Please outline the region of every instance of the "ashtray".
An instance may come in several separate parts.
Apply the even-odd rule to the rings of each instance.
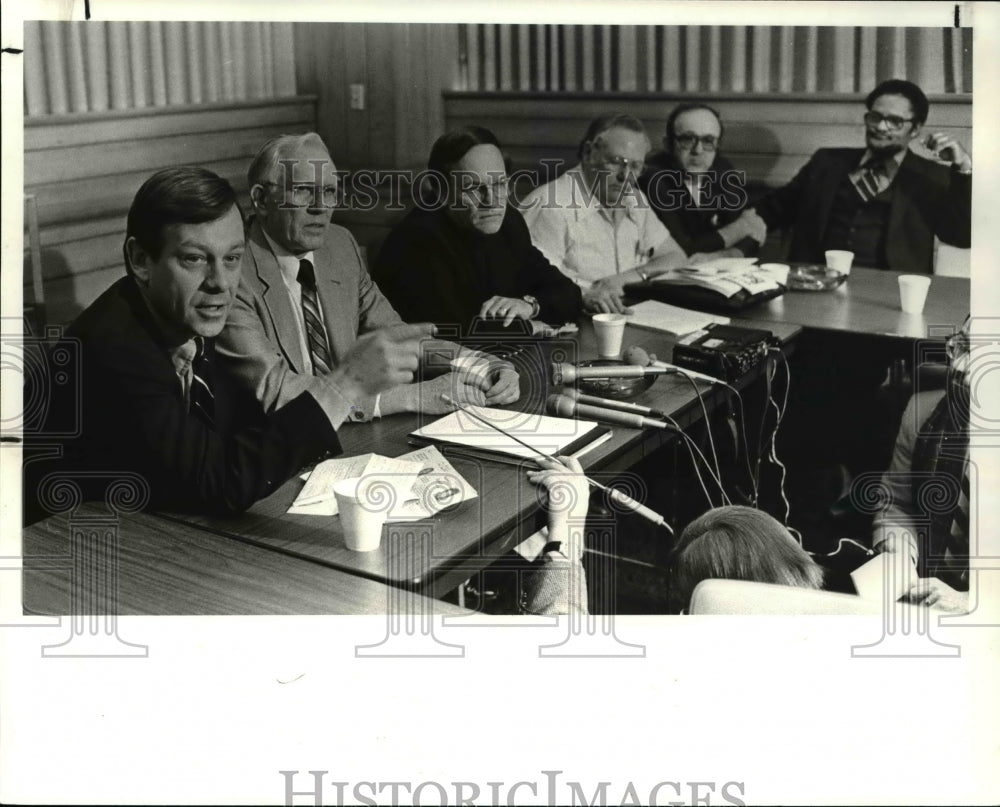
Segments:
[[[786,284],[789,289],[805,291],[827,291],[838,287],[847,279],[846,275],[821,265],[806,265],[802,266],[795,266],[790,269],[787,277]]]
[[[656,374],[638,377],[624,378],[599,378],[577,379],[575,383],[579,391],[596,396],[614,399],[625,399],[633,397],[649,389],[656,380]],[[624,361],[612,359],[599,359],[579,362],[576,367],[598,367],[629,366]]]

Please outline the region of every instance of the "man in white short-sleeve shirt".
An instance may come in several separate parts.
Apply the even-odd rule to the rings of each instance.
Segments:
[[[521,207],[535,245],[552,263],[582,287],[585,307],[590,311],[609,312],[627,311],[622,301],[624,284],[645,281],[686,262],[686,255],[655,214],[636,182],[651,145],[639,120],[622,112],[605,115],[592,122],[580,147],[580,163],[555,180],[535,189],[524,201]]]

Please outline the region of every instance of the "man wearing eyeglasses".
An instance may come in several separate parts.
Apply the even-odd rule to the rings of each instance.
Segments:
[[[688,255],[710,253],[715,257],[737,257],[756,254],[766,235],[765,223],[756,215],[741,216],[747,200],[744,177],[719,150],[723,135],[721,119],[715,109],[698,101],[677,105],[667,118],[663,149],[647,157],[647,169],[639,179],[639,184],[659,218]]]
[[[972,159],[958,142],[946,133],[933,133],[919,141],[930,103],[919,87],[909,81],[894,79],[881,83],[866,97],[865,131],[866,149],[832,148],[819,150],[788,185],[769,194],[756,207],[769,228],[792,226],[789,260],[823,263],[825,249],[846,249],[855,253],[854,265],[930,274],[933,270],[934,238],[959,247],[970,247]],[[910,151],[910,144],[919,142],[937,157],[936,162]]]
[[[397,354],[420,355],[420,350],[409,352],[416,330],[426,339],[435,331],[430,323],[406,325],[369,276],[356,241],[347,230],[331,223],[332,209],[337,202],[338,180],[335,166],[322,139],[316,133],[277,136],[262,147],[247,170],[253,218],[248,230],[244,267],[236,299],[217,346],[223,368],[257,396],[267,412],[278,408],[307,390],[320,402],[332,422],[365,421],[405,410],[439,414],[454,408],[441,398],[443,392],[457,402],[482,405],[512,403],[519,395],[518,375],[511,365],[495,361],[483,374],[444,374],[416,384],[407,383],[421,366],[414,360],[400,369],[397,385],[374,395],[364,393],[368,378],[385,363],[395,365]],[[438,342],[438,356],[461,353],[457,344]],[[431,352],[424,350],[426,371]],[[446,369],[447,361],[436,361]]]
[[[591,123],[579,149],[580,163],[555,180],[533,190],[521,205],[534,243],[550,262],[583,288],[584,307],[592,311],[613,313],[626,312],[623,300],[625,284],[645,281],[687,262],[687,256],[657,217],[636,181],[644,169],[649,142],[642,123],[631,115],[616,112],[599,117]]]

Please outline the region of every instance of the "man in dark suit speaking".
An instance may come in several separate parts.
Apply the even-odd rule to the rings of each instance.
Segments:
[[[776,190],[758,203],[755,209],[770,228],[792,226],[789,261],[823,263],[825,249],[846,249],[855,253],[854,265],[924,273],[933,272],[934,237],[958,247],[970,247],[972,160],[962,146],[948,134],[934,133],[919,141],[947,165],[920,157],[908,148],[918,138],[928,115],[929,102],[919,87],[909,81],[892,79],[879,84],[866,98],[865,130],[866,148],[827,148],[818,150],[787,186]]]
[[[65,336],[79,340],[82,434],[67,447],[66,461],[71,469],[89,473],[136,472],[148,482],[151,507],[237,513],[267,494],[306,465],[340,449],[335,428],[341,424],[328,415],[313,396],[305,392],[266,416],[257,401],[216,373],[214,341],[227,320],[241,272],[245,244],[242,212],[231,184],[206,169],[185,167],[161,170],[142,184],[129,211],[124,249],[127,274],[104,292],[69,328]],[[385,335],[356,344],[340,382],[348,394],[373,394],[410,378],[416,368],[420,338],[430,334],[428,326],[406,326],[389,338]]]

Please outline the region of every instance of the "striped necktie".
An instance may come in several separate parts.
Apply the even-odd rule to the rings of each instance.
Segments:
[[[208,359],[205,354],[204,341],[200,336],[194,339],[196,346],[196,354],[191,365],[191,380],[189,392],[190,402],[190,411],[201,416],[209,426],[214,427],[215,405],[214,396],[207,380]]]
[[[860,174],[854,180],[855,188],[864,202],[871,202],[884,188],[888,179],[883,161],[872,159],[862,169]]]
[[[327,374],[332,370],[332,364],[327,339],[320,312],[313,266],[309,260],[301,259],[297,279],[301,286],[301,301],[308,345],[314,374],[318,375]]]

